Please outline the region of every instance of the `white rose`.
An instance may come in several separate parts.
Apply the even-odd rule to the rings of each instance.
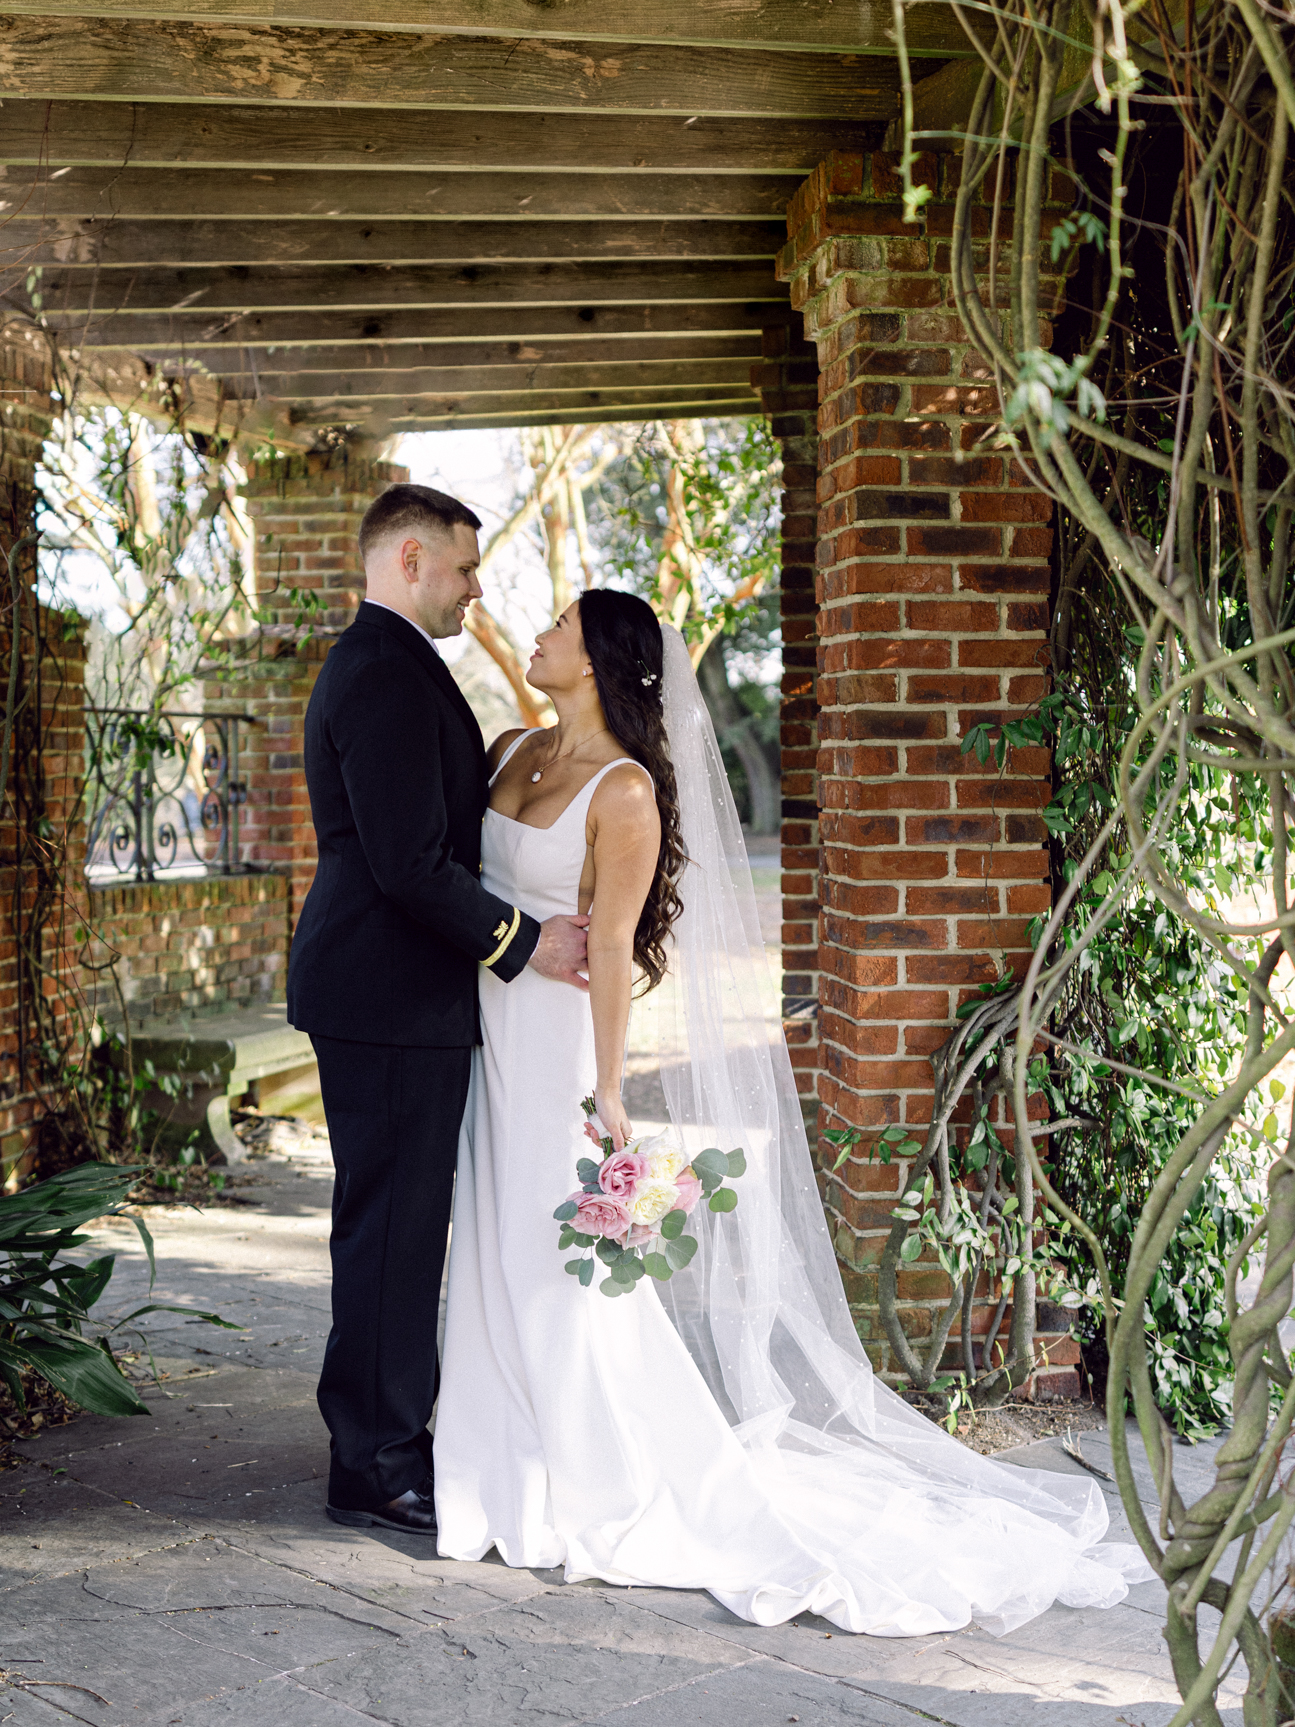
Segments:
[[[655,1179],[673,1183],[686,1164],[686,1154],[674,1145],[666,1145],[659,1150],[645,1153],[648,1175]]]
[[[674,1182],[649,1176],[638,1183],[634,1198],[627,1208],[634,1223],[645,1225],[653,1225],[675,1207],[678,1196],[678,1189]]]

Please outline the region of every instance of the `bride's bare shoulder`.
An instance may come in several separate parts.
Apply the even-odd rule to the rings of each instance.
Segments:
[[[590,805],[590,818],[595,827],[602,821],[610,822],[623,831],[633,828],[660,828],[653,780],[640,763],[628,760],[606,773],[597,787]]]
[[[491,744],[487,752],[487,766],[493,772],[505,752],[515,740],[521,737],[528,728],[520,727],[504,731]]]

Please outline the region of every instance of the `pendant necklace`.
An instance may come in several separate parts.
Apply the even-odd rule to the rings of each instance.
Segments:
[[[531,776],[531,783],[540,783],[543,774],[558,761],[568,758],[573,755],[586,743],[607,731],[605,727],[579,741],[572,750],[562,752],[555,756],[540,769],[536,770]]]

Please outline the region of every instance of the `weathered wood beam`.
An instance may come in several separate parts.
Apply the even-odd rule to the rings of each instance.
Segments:
[[[286,221],[134,221],[129,219],[36,221],[18,217],[4,223],[4,245],[26,265],[97,266],[100,270],[240,266],[490,264],[562,260],[709,259],[736,260],[772,259],[787,239],[784,222],[664,221],[653,219],[558,221]]]
[[[430,177],[402,172],[275,171],[118,167],[32,169],[0,167],[0,215],[12,218],[319,220],[461,219],[714,218],[755,220],[781,218],[803,175],[607,174],[496,172],[442,172]]]
[[[264,346],[302,350],[314,345],[367,344],[380,341],[393,346],[426,343],[473,345],[482,342],[526,343],[593,338],[594,344],[611,346],[649,336],[673,341],[760,331],[801,321],[787,301],[713,302],[696,303],[559,305],[378,310],[226,314],[213,317],[195,308],[180,314],[94,316],[90,324],[49,314],[68,344],[89,350],[124,348],[208,356]]]
[[[415,127],[398,111],[98,101],[52,102],[11,98],[6,91],[0,111],[0,162],[30,166],[102,166],[114,169],[184,166],[271,171],[276,169],[444,171],[467,170],[606,172],[627,176],[660,172],[809,174],[833,149],[860,152],[879,146],[885,122],[840,120],[565,113],[424,112]]]
[[[887,119],[894,113],[898,71],[890,60],[835,54],[778,55],[723,48],[559,43],[542,40],[176,23],[150,20],[9,16],[0,37],[0,87],[44,98],[368,106],[393,109],[518,110],[780,117]]]
[[[576,389],[481,396],[469,391],[456,395],[419,395],[374,401],[333,398],[293,403],[290,413],[294,427],[337,425],[358,427],[373,437],[391,430],[408,429],[403,422],[437,420],[451,425],[460,414],[489,413],[501,424],[513,424],[516,416],[551,411],[570,423],[617,418],[633,408],[653,410],[652,417],[668,417],[681,405],[705,414],[738,411],[734,404],[755,412],[760,402],[755,392],[721,384],[690,387],[599,390]]]
[[[199,377],[162,381],[149,366],[133,354],[98,355],[75,368],[77,402],[87,405],[108,406],[139,415],[167,431],[181,427],[210,436],[261,442],[270,441],[285,449],[304,450],[314,446],[315,430],[295,424],[286,405],[263,400],[242,401],[230,396],[219,380]]]
[[[396,421],[355,434],[366,441],[409,432],[495,428],[508,429],[573,423],[569,412],[564,408],[524,412],[511,407],[506,413],[472,412],[445,417],[400,416]],[[664,403],[646,407],[585,408],[579,424],[625,424],[676,420],[751,417],[763,411],[758,399],[736,398],[730,401]]]
[[[782,52],[824,51],[894,57],[892,12],[888,0],[855,0],[849,5],[806,4],[804,0],[643,0],[612,6],[601,0],[545,0],[458,0],[429,7],[424,0],[43,0],[8,0],[7,12],[59,16],[108,16],[220,23],[258,23],[331,28],[500,36],[514,38],[696,46],[755,47]],[[947,4],[925,4],[909,8],[906,31],[909,54],[917,58],[967,54],[966,40]]]
[[[272,375],[288,373],[307,378],[324,373],[369,374],[431,369],[452,379],[468,372],[492,385],[496,370],[510,373],[519,367],[544,370],[557,364],[602,370],[617,365],[674,362],[696,367],[737,360],[749,367],[759,360],[763,349],[760,331],[739,335],[677,335],[640,339],[546,339],[542,341],[327,345],[192,347],[179,354],[165,348],[140,347],[136,352],[168,377],[195,371],[212,376],[262,378],[267,393],[281,393]]]
[[[412,368],[335,372],[248,372],[225,378],[226,393],[241,399],[271,402],[330,399],[349,402],[384,402],[392,398],[469,394],[474,398],[529,395],[545,397],[564,391],[614,393],[623,395],[649,389],[658,395],[719,385],[730,395],[750,392],[751,358],[670,360],[651,362],[569,363],[527,363],[489,368]]]
[[[282,311],[312,318],[315,312],[385,308],[569,306],[588,307],[620,301],[634,304],[711,301],[787,303],[787,290],[774,279],[772,264],[646,261],[560,262],[512,267],[493,265],[432,265],[400,268],[279,266],[229,269],[155,269],[106,273],[98,269],[45,267],[41,285],[44,312],[74,333],[78,317],[95,323],[114,313],[195,311],[202,314]],[[23,310],[20,283],[3,298]]]

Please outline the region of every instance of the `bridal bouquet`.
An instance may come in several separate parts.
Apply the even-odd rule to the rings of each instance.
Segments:
[[[617,1153],[609,1136],[599,1138],[589,1119],[585,1130],[602,1154],[600,1160],[581,1158],[576,1166],[580,1186],[552,1214],[560,1224],[559,1251],[575,1246],[589,1251],[567,1262],[565,1269],[586,1288],[592,1283],[598,1259],[610,1273],[598,1287],[610,1298],[630,1292],[645,1274],[665,1282],[689,1264],[698,1247],[696,1239],[683,1233],[688,1216],[703,1196],[717,1214],[732,1211],[739,1201],[736,1192],[723,1181],[743,1175],[746,1160],[740,1148],[727,1154],[713,1147],[696,1154],[690,1165],[669,1132],[633,1140]],[[587,1118],[595,1116],[594,1098],[586,1097],[581,1106]]]

